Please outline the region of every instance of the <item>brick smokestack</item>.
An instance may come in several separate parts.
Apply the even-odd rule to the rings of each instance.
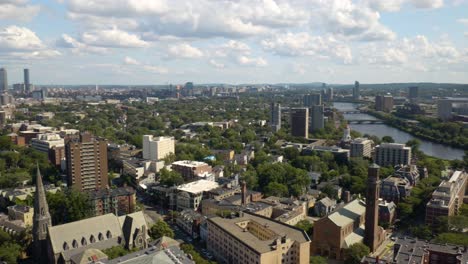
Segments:
[[[247,188],[246,183],[247,182],[243,181],[241,183],[241,203],[244,207],[247,203]]]

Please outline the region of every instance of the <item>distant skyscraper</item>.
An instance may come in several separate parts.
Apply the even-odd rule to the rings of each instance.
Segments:
[[[408,88],[409,92],[408,90],[408,97],[410,101],[410,102],[414,102],[417,101],[417,100],[419,96],[419,87],[415,86],[413,86]]]
[[[333,101],[333,87],[329,87],[327,90],[327,93],[328,101],[331,102]]]
[[[278,103],[271,103],[271,117],[270,119],[272,130],[276,132],[280,130],[281,128],[281,105]]]
[[[303,101],[304,107],[309,107],[309,108],[313,106],[314,105],[321,105],[322,103],[322,97],[320,93],[314,93],[316,94],[312,94],[304,95]]]
[[[359,87],[360,85],[358,81],[355,81],[355,84],[353,90],[353,99],[355,100],[359,100],[360,98],[360,89]]]
[[[314,105],[310,108],[311,110],[311,119],[310,130],[313,132],[315,132],[319,130],[324,128],[324,106],[322,105]]]
[[[24,83],[26,92],[30,92],[31,91],[29,74],[29,69],[24,69]]]
[[[393,98],[391,95],[387,95],[381,96],[382,95],[377,95],[375,98],[375,107],[376,111],[391,112],[393,109],[394,103]]]
[[[453,104],[452,100],[446,99],[439,99],[437,102],[437,111],[438,117],[444,121],[450,120],[452,117],[452,111],[453,109],[452,102]]]
[[[292,108],[291,111],[291,134],[292,136],[308,138],[309,122],[309,109],[307,108]]]
[[[6,92],[8,89],[8,84],[7,73],[6,69],[2,68],[0,68],[0,92]]]

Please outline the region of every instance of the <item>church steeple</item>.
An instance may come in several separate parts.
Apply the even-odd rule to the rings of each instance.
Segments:
[[[47,202],[41,174],[38,166],[37,165],[36,184],[36,188],[34,200],[34,206],[33,229],[33,235],[34,257],[38,263],[47,263],[47,253],[46,244],[47,239],[48,227],[52,225],[51,223],[51,219]]]

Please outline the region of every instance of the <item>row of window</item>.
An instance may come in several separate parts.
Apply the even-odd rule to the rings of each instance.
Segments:
[[[80,246],[86,246],[88,243],[85,237],[82,237],[81,242],[81,244],[80,245],[76,239],[73,240],[71,245],[73,249],[74,248],[78,248]],[[96,242],[96,237],[95,239],[94,235],[91,235],[89,239],[90,243],[92,244]],[[63,249],[65,250],[69,250],[70,248],[67,242],[64,242],[63,245]],[[104,237],[102,233],[100,232],[98,235],[98,240],[100,241],[104,240]],[[112,238],[112,233],[109,231],[107,231],[106,234],[106,238],[108,239]]]

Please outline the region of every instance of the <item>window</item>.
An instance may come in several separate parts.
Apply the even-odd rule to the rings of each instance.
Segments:
[[[101,241],[104,239],[103,235],[104,234],[100,233],[98,235],[98,240]]]
[[[64,242],[63,247],[64,250],[69,250],[69,247],[67,242]]]
[[[81,241],[81,245],[84,246],[88,245],[87,244],[87,242],[85,238],[83,237]]]
[[[94,235],[91,235],[90,238],[90,243],[95,243],[96,241]]]
[[[113,238],[112,237],[112,235],[110,231],[107,231],[106,235],[107,239]]]
[[[72,244],[73,248],[78,248],[78,242],[75,240],[73,240]]]

